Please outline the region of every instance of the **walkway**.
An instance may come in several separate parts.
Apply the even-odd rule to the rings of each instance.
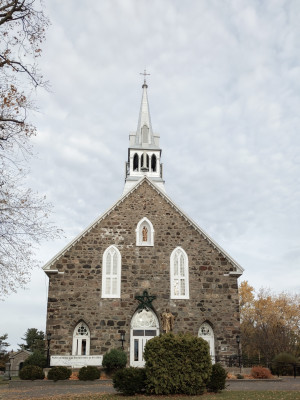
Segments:
[[[49,381],[39,382],[23,381],[19,382],[15,381],[10,383],[10,385],[0,385],[0,400],[24,400],[50,398],[53,396],[63,395],[82,394],[109,393],[116,393],[110,381],[101,381],[87,382],[73,381],[69,382],[61,381],[55,383]],[[227,391],[268,391],[296,391],[300,392],[300,377],[294,378],[285,377],[281,380],[277,381],[272,380],[268,381],[252,380],[234,380],[228,381]]]

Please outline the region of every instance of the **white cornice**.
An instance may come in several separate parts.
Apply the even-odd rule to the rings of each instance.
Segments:
[[[219,245],[184,212],[153,182],[146,176],[144,176],[125,194],[115,203],[103,214],[94,221],[81,233],[77,236],[57,254],[42,268],[47,273],[56,273],[57,270],[51,269],[51,266],[57,261],[71,248],[79,242],[79,240],[92,230],[95,227],[107,216],[121,203],[129,196],[145,181],[162,197],[193,227],[216,249],[236,268],[236,271],[231,271],[229,274],[233,276],[241,276],[244,270],[223,248]]]

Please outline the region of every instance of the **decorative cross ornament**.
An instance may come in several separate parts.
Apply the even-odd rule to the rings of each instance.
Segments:
[[[140,75],[144,75],[144,86],[145,84],[147,88],[146,81],[146,76],[149,75],[151,75],[145,71],[147,70],[145,68],[143,73],[140,73]]]
[[[140,304],[139,304],[137,309],[143,310],[144,309],[149,309],[149,308],[153,309],[152,302],[152,301],[156,299],[156,297],[155,295],[151,296],[149,295],[147,290],[144,290],[142,296],[135,295],[135,299],[139,301]]]

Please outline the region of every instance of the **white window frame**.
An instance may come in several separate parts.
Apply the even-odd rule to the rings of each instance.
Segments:
[[[170,298],[173,299],[189,299],[189,274],[188,257],[186,253],[182,248],[178,246],[178,247],[175,248],[171,254],[170,259],[170,282],[171,294]],[[182,253],[184,260],[184,268],[185,290],[185,294],[180,294],[176,295],[175,292],[175,280],[180,279],[180,276],[176,278],[174,270],[175,266],[174,262],[176,257],[178,253]]]
[[[120,298],[121,296],[121,254],[117,247],[113,245],[108,247],[105,251],[103,255],[102,270],[102,298]],[[113,252],[113,251],[116,252],[117,256],[117,289],[116,293],[106,293],[106,284],[107,272],[106,274],[107,266],[107,258],[109,254]],[[112,273],[110,276],[112,277]]]
[[[76,326],[73,332],[72,354],[73,355],[83,356],[82,351],[82,341],[85,340],[86,342],[86,351],[84,355],[88,356],[89,354],[90,356],[90,331],[87,325],[84,321],[80,321]],[[82,325],[83,325],[87,332],[86,334],[78,334],[78,327]]]
[[[136,229],[136,246],[154,246],[154,231],[153,226],[151,222],[148,218],[144,217],[139,222]],[[144,225],[148,230],[148,232],[147,241],[143,241],[142,232]]]

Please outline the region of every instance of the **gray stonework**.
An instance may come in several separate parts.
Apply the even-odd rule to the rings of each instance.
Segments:
[[[21,350],[19,351],[14,353],[10,353],[9,360],[9,369],[10,367],[9,375],[12,376],[18,376],[20,369],[21,366],[21,369],[26,359],[31,355],[32,355],[32,352],[25,350]]]
[[[81,319],[88,325],[91,334],[90,355],[102,355],[112,348],[120,347],[120,331],[125,330],[125,350],[129,352],[130,328],[131,319],[137,309],[138,303],[135,299],[135,295],[141,295],[144,289],[148,289],[149,294],[158,296],[152,303],[160,323],[160,315],[167,307],[175,315],[174,332],[190,332],[197,336],[201,324],[208,320],[214,329],[216,355],[222,356],[236,354],[236,336],[239,332],[239,306],[237,276],[223,276],[235,270],[234,265],[197,231],[193,225],[182,215],[157,191],[148,182],[144,181],[93,228],[53,264],[52,268],[65,274],[50,275],[47,318],[47,331],[51,332],[51,355],[72,355],[72,339],[75,326]],[[122,255],[121,299],[101,299],[101,273],[103,252],[111,245],[116,245]],[[189,300],[170,300],[170,255],[177,246],[181,246],[187,252],[189,263]],[[136,247],[136,226],[142,217],[147,217],[152,223],[155,231],[153,247]]]

